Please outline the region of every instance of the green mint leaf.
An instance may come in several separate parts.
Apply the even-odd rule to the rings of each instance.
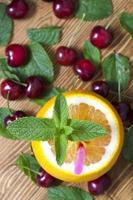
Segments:
[[[31,180],[35,182],[36,184],[36,177],[39,173],[39,171],[40,167],[35,158],[31,155],[22,153],[17,159],[16,162],[17,167],[26,175],[31,178]]]
[[[85,41],[83,49],[83,53],[85,58],[90,60],[90,62],[91,60],[93,64],[97,66],[101,63],[101,55],[100,50],[93,45],[92,46],[91,42],[87,41]]]
[[[65,97],[61,94],[59,94],[56,98],[54,107],[53,116],[53,117],[56,127],[61,128],[63,128],[66,124],[67,126],[68,116],[68,108],[67,103]]]
[[[13,27],[13,22],[11,18],[6,14],[6,9],[7,5],[3,3],[0,3],[0,46],[6,46],[10,41],[12,33]]]
[[[120,87],[121,91],[127,89],[129,85],[131,78],[131,66],[130,66],[128,57],[121,55],[122,54],[112,53],[114,54],[110,54],[107,58],[105,58],[102,64],[103,75],[105,79],[108,83],[110,85],[111,89],[116,91],[118,90],[118,86],[120,83]]]
[[[0,78],[6,78],[16,81],[20,82],[20,80],[18,76],[12,72],[12,68],[7,65],[7,62],[5,58],[0,58]]]
[[[4,137],[5,138],[15,140],[15,137],[11,135],[7,129],[0,124],[0,136]]]
[[[132,37],[133,37],[133,14],[127,12],[123,12],[120,17],[120,23],[123,28],[128,32],[129,32]]]
[[[55,136],[55,146],[56,156],[56,160],[58,165],[62,165],[64,162],[66,154],[68,142],[68,140],[65,134],[59,134]]]
[[[109,17],[112,14],[113,10],[112,1],[110,0],[99,0],[101,1],[97,0],[79,0],[78,7],[76,14],[76,18],[77,17],[81,19],[83,15],[84,13],[85,15],[85,19],[83,20],[89,21],[87,20],[92,21],[98,20]]]
[[[39,28],[38,29],[36,28],[29,29],[27,32],[29,39],[36,42],[41,43],[43,45],[53,45],[59,43],[61,34],[61,29],[60,27],[50,26],[49,27]]]
[[[97,137],[99,137],[103,136],[107,134],[107,130],[101,125],[90,121],[84,120],[71,120],[70,125],[73,129],[73,131],[71,135],[69,137],[70,140],[75,141],[85,141],[89,140],[94,139]]]
[[[122,154],[123,152],[123,157],[127,160],[133,163],[133,126],[132,126],[125,132],[125,136],[124,143],[123,151]]]
[[[64,88],[54,87],[56,88],[51,88],[44,92],[44,95],[40,98],[35,99],[32,101],[41,106],[42,106],[49,100],[53,97],[59,95],[61,93],[65,92],[65,89]]]
[[[50,187],[48,190],[48,200],[93,200],[93,196],[92,198],[91,195],[87,192],[79,188],[75,187],[59,186],[55,187]]]
[[[42,119],[34,117],[23,117],[25,118],[21,118],[11,123],[7,128],[11,136],[17,140],[34,141],[46,141],[52,139],[56,133],[56,128],[52,119]]]
[[[54,74],[53,65],[48,55],[42,46],[38,43],[30,43],[32,44],[28,45],[29,49],[30,54],[31,53],[29,62],[24,66],[20,68],[12,68],[8,66],[6,59],[2,58],[2,61],[0,58],[0,63],[3,63],[2,66],[5,66],[5,70],[10,72],[11,74],[15,74],[21,81],[21,82],[25,81],[26,78],[33,75],[38,76],[40,76],[48,82],[52,82],[54,78]],[[6,65],[3,65],[4,64]]]
[[[71,134],[72,134],[73,130],[73,128],[69,126],[64,126],[62,130],[62,134],[63,133],[67,136]]]

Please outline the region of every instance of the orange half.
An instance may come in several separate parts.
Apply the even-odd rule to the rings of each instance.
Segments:
[[[80,144],[76,142],[69,141],[67,151],[67,153],[64,164],[60,166],[56,163],[54,144],[53,146],[53,141],[44,141],[40,142],[36,141],[33,141],[32,144],[33,151],[37,160],[43,169],[53,176],[64,181],[71,182],[77,182],[90,181],[95,179],[99,177],[109,171],[116,161],[121,151],[123,143],[123,126],[120,118],[116,111],[113,107],[107,100],[96,94],[92,92],[87,92],[73,91],[64,93],[69,107],[69,114],[70,118],[75,119],[87,120],[98,123],[105,127],[109,133],[105,136],[101,137],[81,143],[84,148],[85,152],[85,157],[83,169],[79,175],[75,174],[75,162],[77,154],[78,149]],[[36,117],[42,118],[46,118],[44,117],[50,118],[52,117],[53,109],[55,101],[55,98],[53,98],[45,104],[38,113]]]

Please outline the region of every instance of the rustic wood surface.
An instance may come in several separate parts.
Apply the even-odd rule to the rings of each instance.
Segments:
[[[22,173],[17,169],[15,165],[15,161],[17,156],[20,152],[30,152],[30,144],[23,142],[14,142],[1,138],[0,139],[0,200],[47,200],[47,190],[40,188],[35,185]],[[65,45],[67,44],[71,35],[80,21],[76,19],[62,20],[57,19],[53,14],[52,10],[52,6],[50,3],[46,3],[41,0],[36,0],[36,6],[31,6],[29,15],[27,19],[14,22],[15,27],[14,29],[12,43],[22,43],[26,44],[28,40],[26,33],[27,28],[40,27],[50,25],[56,25],[61,26],[63,30],[62,39],[60,44]],[[95,198],[97,200],[133,200],[133,166],[126,162],[121,157],[111,171],[110,174],[113,180],[112,185],[108,191],[105,194]],[[104,57],[115,50],[129,57],[132,64],[133,64],[133,43],[130,39],[128,33],[121,29],[120,28],[119,20],[115,20],[112,25],[114,33],[114,40],[110,47],[102,51]],[[56,74],[54,85],[64,87],[67,89],[72,89],[74,83],[76,82],[76,88],[86,89],[90,90],[90,86],[91,82],[87,83],[84,83],[75,77],[71,67],[60,67],[55,63],[54,58],[54,51],[56,47],[55,45],[51,50],[51,48],[47,49],[50,54],[51,58],[53,58]],[[83,42],[89,37],[90,29],[97,24],[103,25],[112,19],[112,17],[105,20],[94,22],[83,22],[81,29],[77,35],[74,42],[74,46],[78,49],[82,46]],[[10,103],[11,107],[17,110],[23,110],[30,113],[35,114],[39,110],[39,106],[35,105],[27,99],[24,99],[19,101]],[[133,0],[113,0],[114,6],[114,13],[115,15],[124,9],[128,11],[133,12]],[[133,97],[133,81],[132,81],[129,88],[125,93]],[[0,96],[0,107],[6,106],[6,101]],[[4,48],[0,48],[0,56],[4,56]],[[101,78],[101,73],[99,73],[93,78],[96,79]],[[81,184],[80,186],[87,190],[87,184]],[[116,98],[114,95],[111,97]]]

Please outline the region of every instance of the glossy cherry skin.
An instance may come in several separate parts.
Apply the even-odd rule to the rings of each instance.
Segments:
[[[28,56],[28,52],[26,47],[18,44],[13,44],[9,45],[6,49],[6,53],[8,64],[9,65],[12,67],[19,67],[25,64],[27,60]]]
[[[55,178],[42,169],[40,171],[40,175],[37,175],[37,179],[36,177],[38,185],[42,187],[46,187],[46,188],[54,185],[56,180]]]
[[[129,119],[128,118],[128,117],[131,109],[129,104],[124,102],[112,102],[113,105],[119,114],[123,122],[124,122]]]
[[[89,60],[85,59],[79,59],[75,64],[73,70],[74,68],[75,73],[79,75],[79,76],[83,81],[87,81],[91,80],[91,79],[94,75],[96,71],[96,68],[95,67]]]
[[[23,92],[23,87],[20,85],[13,82],[12,80],[7,79],[5,80],[1,83],[1,95],[6,99],[8,98],[10,100],[16,100],[22,96]]]
[[[88,188],[90,193],[94,195],[98,195],[103,194],[105,190],[106,190],[110,187],[111,183],[111,178],[106,174],[97,179],[90,182],[88,182]]]
[[[26,117],[27,116],[25,112],[21,111],[16,111],[14,114],[15,120],[20,119],[18,118]]]
[[[15,121],[15,116],[13,115],[7,115],[9,116],[5,117],[4,122],[5,126],[8,126],[11,122]]]
[[[90,39],[92,44],[98,48],[102,49],[107,47],[111,44],[113,37],[111,32],[109,31],[111,30],[105,29],[106,28],[101,26],[97,26],[95,27],[94,27],[91,33]]]
[[[18,119],[26,116],[26,114],[22,111],[17,111],[15,112],[11,115],[7,115],[9,116],[5,117],[4,122],[5,126],[7,126],[12,122]]]
[[[24,18],[27,14],[29,9],[29,7],[26,1],[24,0],[14,0],[7,6],[7,10],[6,11],[8,16],[9,16],[14,19],[20,19]]]
[[[77,58],[77,52],[72,48],[67,47],[63,46],[61,46],[57,49],[56,54],[56,58],[57,62],[61,65],[68,66],[74,64]]]
[[[39,97],[43,94],[45,87],[44,82],[41,77],[33,76],[29,77],[28,77],[26,81],[26,85],[25,92],[26,96],[32,99]]]
[[[104,97],[107,97],[108,96],[110,87],[109,86],[107,82],[100,80],[101,81],[96,81],[92,83],[92,90],[96,93]]]
[[[76,3],[76,1],[74,0],[54,0],[53,3],[53,10],[55,15],[59,18],[65,18],[69,17],[74,14]]]

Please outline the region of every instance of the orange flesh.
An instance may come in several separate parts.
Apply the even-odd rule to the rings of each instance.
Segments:
[[[111,138],[111,129],[105,116],[100,110],[96,110],[93,106],[90,106],[84,103],[82,103],[78,105],[70,105],[69,108],[69,115],[71,119],[75,119],[86,120],[92,121],[98,123],[102,125],[108,130],[108,134],[106,136],[97,138],[86,142],[82,142],[83,146],[84,144],[85,152],[85,163],[86,165],[90,165],[91,163],[95,163],[100,161],[105,153],[105,148],[108,144],[109,145]],[[69,162],[69,163],[76,160],[76,156],[77,150],[79,146],[79,143],[69,141],[65,162]],[[49,142],[51,145],[52,150],[55,154],[54,146],[52,141]]]

